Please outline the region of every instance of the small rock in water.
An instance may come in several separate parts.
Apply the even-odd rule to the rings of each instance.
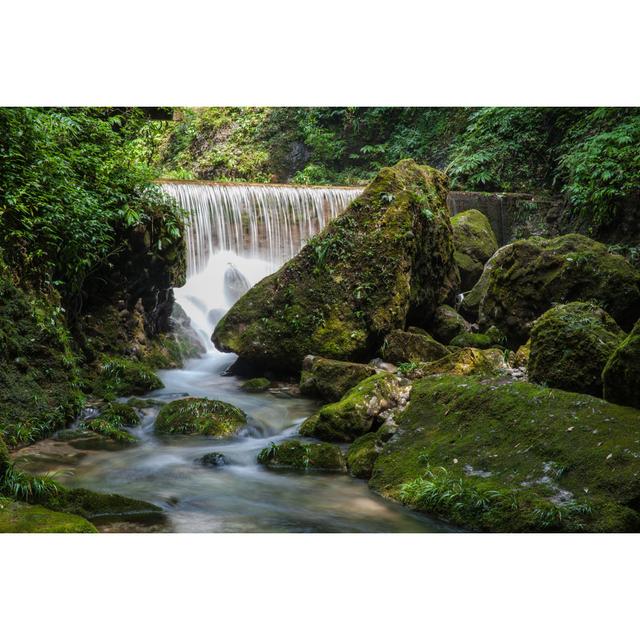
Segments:
[[[227,463],[227,459],[222,453],[214,451],[206,454],[200,458],[195,461],[201,463],[201,465],[211,467],[219,467],[223,466]]]
[[[239,298],[251,288],[248,280],[239,270],[235,265],[230,262],[224,276],[224,292],[226,300],[229,305],[233,305]]]

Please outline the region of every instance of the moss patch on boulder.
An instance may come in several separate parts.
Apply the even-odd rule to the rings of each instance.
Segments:
[[[608,401],[640,408],[640,319],[625,340],[620,343],[607,362],[602,374],[602,378],[604,389],[604,396]]]
[[[259,393],[267,391],[270,387],[271,383],[269,379],[262,377],[258,378],[253,378],[246,381],[241,385],[242,389],[250,393]]]
[[[212,340],[221,351],[234,351],[244,360],[260,368],[299,372],[305,355],[311,353],[339,360],[368,360],[374,355],[388,331],[405,327],[408,316],[429,319],[439,305],[451,299],[457,287],[458,277],[454,262],[451,225],[445,202],[447,193],[446,176],[437,170],[404,159],[393,167],[382,170],[360,197],[276,273],[264,279],[244,295],[217,324]]]
[[[375,368],[368,365],[334,360],[317,356],[305,356],[300,381],[300,392],[304,395],[321,398],[330,402],[334,402],[338,400],[349,390],[360,382],[376,373]]]
[[[462,348],[451,353],[440,360],[428,363],[419,363],[405,372],[406,377],[413,380],[429,376],[445,374],[449,375],[466,376],[474,375],[489,378],[504,374],[508,368],[503,351],[499,349],[490,349]]]
[[[383,442],[377,432],[370,432],[356,439],[349,447],[346,458],[346,462],[349,473],[355,477],[363,479],[369,479],[372,474],[375,462],[383,446]]]
[[[80,516],[52,511],[41,506],[17,502],[0,497],[0,533],[97,533],[95,526]]]
[[[407,332],[399,330],[394,330],[387,335],[384,341],[381,351],[381,355],[384,360],[391,363],[396,364],[407,362],[427,362],[437,360],[448,354],[449,350],[443,345],[432,338],[425,332],[424,334],[412,332]]]
[[[454,258],[459,270],[461,281],[461,287],[463,291],[469,291],[478,281],[482,273],[485,264],[498,249],[498,243],[488,218],[478,210],[468,210],[453,216],[451,220],[453,231],[455,251]]]
[[[623,329],[629,330],[640,315],[640,273],[621,256],[609,253],[605,245],[578,234],[571,234],[549,239],[535,237],[517,241],[500,249],[488,262],[478,283],[462,302],[461,312],[471,320],[477,315],[482,330],[494,324],[506,335],[510,348],[516,348],[528,339],[532,323],[553,305],[577,301],[593,301],[609,313]]]
[[[382,495],[471,529],[495,531],[640,531],[640,519],[636,510],[640,505],[640,411],[608,403],[588,395],[576,394],[521,382],[502,384],[455,376],[438,376],[415,381],[407,408],[397,417],[398,431],[384,446],[375,463],[370,486]]]
[[[593,303],[574,302],[564,305],[559,305],[545,312],[533,325],[531,332],[531,344],[528,365],[529,379],[533,382],[544,384],[555,388],[602,396],[602,383],[601,374],[608,360],[625,335],[610,315]]]
[[[338,446],[326,443],[306,443],[296,440],[288,440],[278,444],[273,443],[258,454],[258,462],[266,467],[276,469],[291,469],[303,471],[311,470],[318,471],[336,471],[341,472],[345,470],[345,462],[341,451]]]
[[[101,397],[111,400],[116,397],[142,394],[165,387],[163,383],[149,367],[137,361],[118,357],[105,357],[99,364],[94,388],[94,392]]]
[[[376,429],[398,408],[404,406],[410,390],[405,381],[391,373],[383,372],[367,378],[344,395],[340,401],[326,405],[302,424],[299,434],[329,441],[350,442],[368,432]]]
[[[198,434],[222,438],[234,435],[240,427],[246,424],[246,416],[244,412],[228,403],[211,399],[190,397],[173,401],[163,406],[160,410],[156,419],[155,428],[157,432],[168,434]]]

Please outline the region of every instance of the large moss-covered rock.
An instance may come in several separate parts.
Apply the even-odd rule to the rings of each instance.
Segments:
[[[533,382],[544,384],[556,388],[602,396],[602,385],[601,374],[610,356],[625,336],[612,317],[593,303],[574,302],[564,305],[559,305],[544,313],[534,324],[531,331],[531,343],[528,364],[529,379]]]
[[[452,307],[448,305],[440,305],[436,310],[430,326],[433,337],[437,340],[444,344],[448,344],[457,336],[464,333],[468,333],[471,329],[471,325]]]
[[[360,382],[376,373],[375,368],[369,365],[334,360],[311,355],[304,358],[300,381],[300,392],[305,395],[322,398],[327,401],[332,402],[339,400],[346,392]]]
[[[439,360],[427,363],[420,363],[406,371],[406,376],[410,379],[418,379],[428,376],[444,374],[463,376],[473,375],[488,378],[504,375],[508,368],[503,351],[499,349],[491,349],[463,348],[453,352]]]
[[[571,234],[550,239],[535,237],[517,241],[498,250],[486,265],[480,280],[474,288],[464,299],[461,307],[462,313],[471,319],[477,315],[482,329],[495,324],[507,336],[510,347],[517,347],[528,339],[532,323],[553,305],[576,301],[594,301],[610,314],[623,329],[629,330],[640,314],[640,273],[621,256],[610,254],[605,245],[578,234]]]
[[[633,329],[626,339],[620,343],[608,360],[602,374],[602,379],[604,387],[604,396],[608,401],[640,408],[640,319],[635,325]]]
[[[268,378],[260,377],[258,378],[254,378],[247,380],[242,384],[241,388],[245,391],[249,393],[261,393],[266,391],[271,387],[271,382]]]
[[[398,330],[394,330],[387,335],[384,341],[381,351],[382,358],[386,361],[395,364],[407,362],[427,362],[437,360],[443,357],[449,353],[448,349],[425,333],[410,332]]]
[[[383,441],[377,432],[370,432],[356,439],[350,446],[347,452],[346,463],[350,474],[355,477],[365,479],[370,479],[375,462],[383,446]]]
[[[453,230],[455,251],[454,258],[459,270],[461,281],[461,287],[463,291],[469,291],[478,281],[482,273],[485,264],[498,249],[498,243],[488,218],[478,210],[468,210],[453,216],[451,220]]]
[[[640,531],[640,518],[636,510],[640,504],[640,411],[608,403],[595,397],[546,388],[529,383],[494,384],[467,377],[437,376],[415,382],[407,408],[397,417],[398,431],[384,446],[376,460],[370,486],[383,495],[468,528],[493,531]]]
[[[162,382],[151,368],[137,361],[118,357],[104,357],[98,367],[97,377],[94,386],[94,393],[106,399],[112,399],[116,397],[141,394],[165,387]]]
[[[157,432],[169,434],[197,434],[218,437],[228,437],[234,435],[240,427],[246,424],[246,416],[243,411],[226,402],[203,398],[189,397],[173,401],[163,406],[160,410],[156,419],[155,428]]]
[[[269,468],[278,469],[290,469],[304,471],[310,470],[319,471],[345,471],[345,462],[341,451],[338,446],[326,443],[306,443],[296,440],[288,440],[278,444],[273,443],[258,454],[258,462]]]
[[[0,497],[0,533],[97,533],[95,526],[80,516],[53,511],[41,506],[17,502]]]
[[[439,305],[451,299],[458,285],[458,274],[454,263],[451,225],[445,202],[447,192],[446,177],[440,171],[405,160],[390,168],[383,169],[359,198],[276,273],[264,279],[243,296],[217,324],[212,339],[219,350],[235,352],[244,360],[264,369],[300,371],[304,356],[310,353],[340,360],[367,360],[374,355],[388,331],[403,328],[411,316],[427,321]]]
[[[344,395],[340,401],[325,406],[303,423],[300,430],[301,435],[315,437],[322,440],[348,442],[380,426],[394,411],[403,406],[408,396],[409,388],[406,382],[394,374],[383,372],[367,378]]]

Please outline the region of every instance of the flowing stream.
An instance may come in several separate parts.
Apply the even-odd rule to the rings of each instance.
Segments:
[[[187,361],[183,369],[158,372],[166,387],[144,397],[161,403],[188,395],[219,399],[236,405],[248,413],[249,424],[236,438],[220,440],[196,436],[157,437],[152,429],[158,406],[145,407],[142,424],[131,431],[141,442],[130,449],[79,454],[67,464],[49,465],[48,469],[73,469],[63,480],[68,485],[118,493],[162,505],[169,517],[165,530],[191,532],[411,532],[448,530],[443,525],[375,496],[363,481],[354,479],[345,474],[274,472],[257,465],[256,456],[263,447],[295,435],[301,422],[318,407],[314,401],[288,395],[286,389],[253,395],[241,389],[242,379],[222,375],[236,356],[217,352],[209,339],[217,320],[247,288],[274,271],[361,192],[357,189],[262,186],[229,186],[167,182],[163,187],[192,213],[188,227],[188,276],[186,286],[175,290],[176,300],[188,314],[207,351],[203,357]],[[196,460],[213,451],[224,454],[226,465],[219,467],[205,467]]]

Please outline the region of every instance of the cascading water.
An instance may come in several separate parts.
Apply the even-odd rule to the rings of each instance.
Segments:
[[[210,339],[215,324],[223,314],[248,287],[274,271],[286,261],[297,254],[307,240],[324,228],[328,222],[344,210],[348,204],[363,191],[359,188],[287,186],[279,185],[227,185],[203,183],[163,182],[161,187],[191,214],[187,224],[187,282],[185,286],[175,290],[176,300],[183,308],[202,337],[203,343],[210,352],[213,348]]]
[[[64,449],[58,463],[49,451],[37,458],[30,472],[73,472],[64,481],[69,485],[122,494],[162,505],[169,518],[167,530],[192,532],[275,531],[375,532],[448,530],[444,525],[409,512],[370,493],[365,483],[343,474],[321,474],[279,473],[266,470],[256,463],[258,452],[271,444],[296,435],[300,423],[318,407],[312,400],[290,396],[282,389],[254,395],[243,390],[239,378],[222,375],[236,356],[215,351],[209,336],[220,317],[247,288],[279,267],[360,193],[356,189],[256,186],[226,186],[201,184],[165,183],[162,187],[192,214],[187,225],[188,273],[186,286],[176,290],[176,299],[190,317],[208,351],[200,358],[187,361],[183,369],[158,371],[165,387],[148,395],[153,400],[145,410],[142,424],[131,431],[138,439],[138,445],[118,452],[75,453],[62,442],[54,445]],[[248,417],[248,427],[233,438],[218,440],[193,435],[158,438],[153,428],[159,404],[187,395],[223,400],[243,409]],[[226,462],[223,467],[209,468],[197,462],[205,454],[214,452]]]

